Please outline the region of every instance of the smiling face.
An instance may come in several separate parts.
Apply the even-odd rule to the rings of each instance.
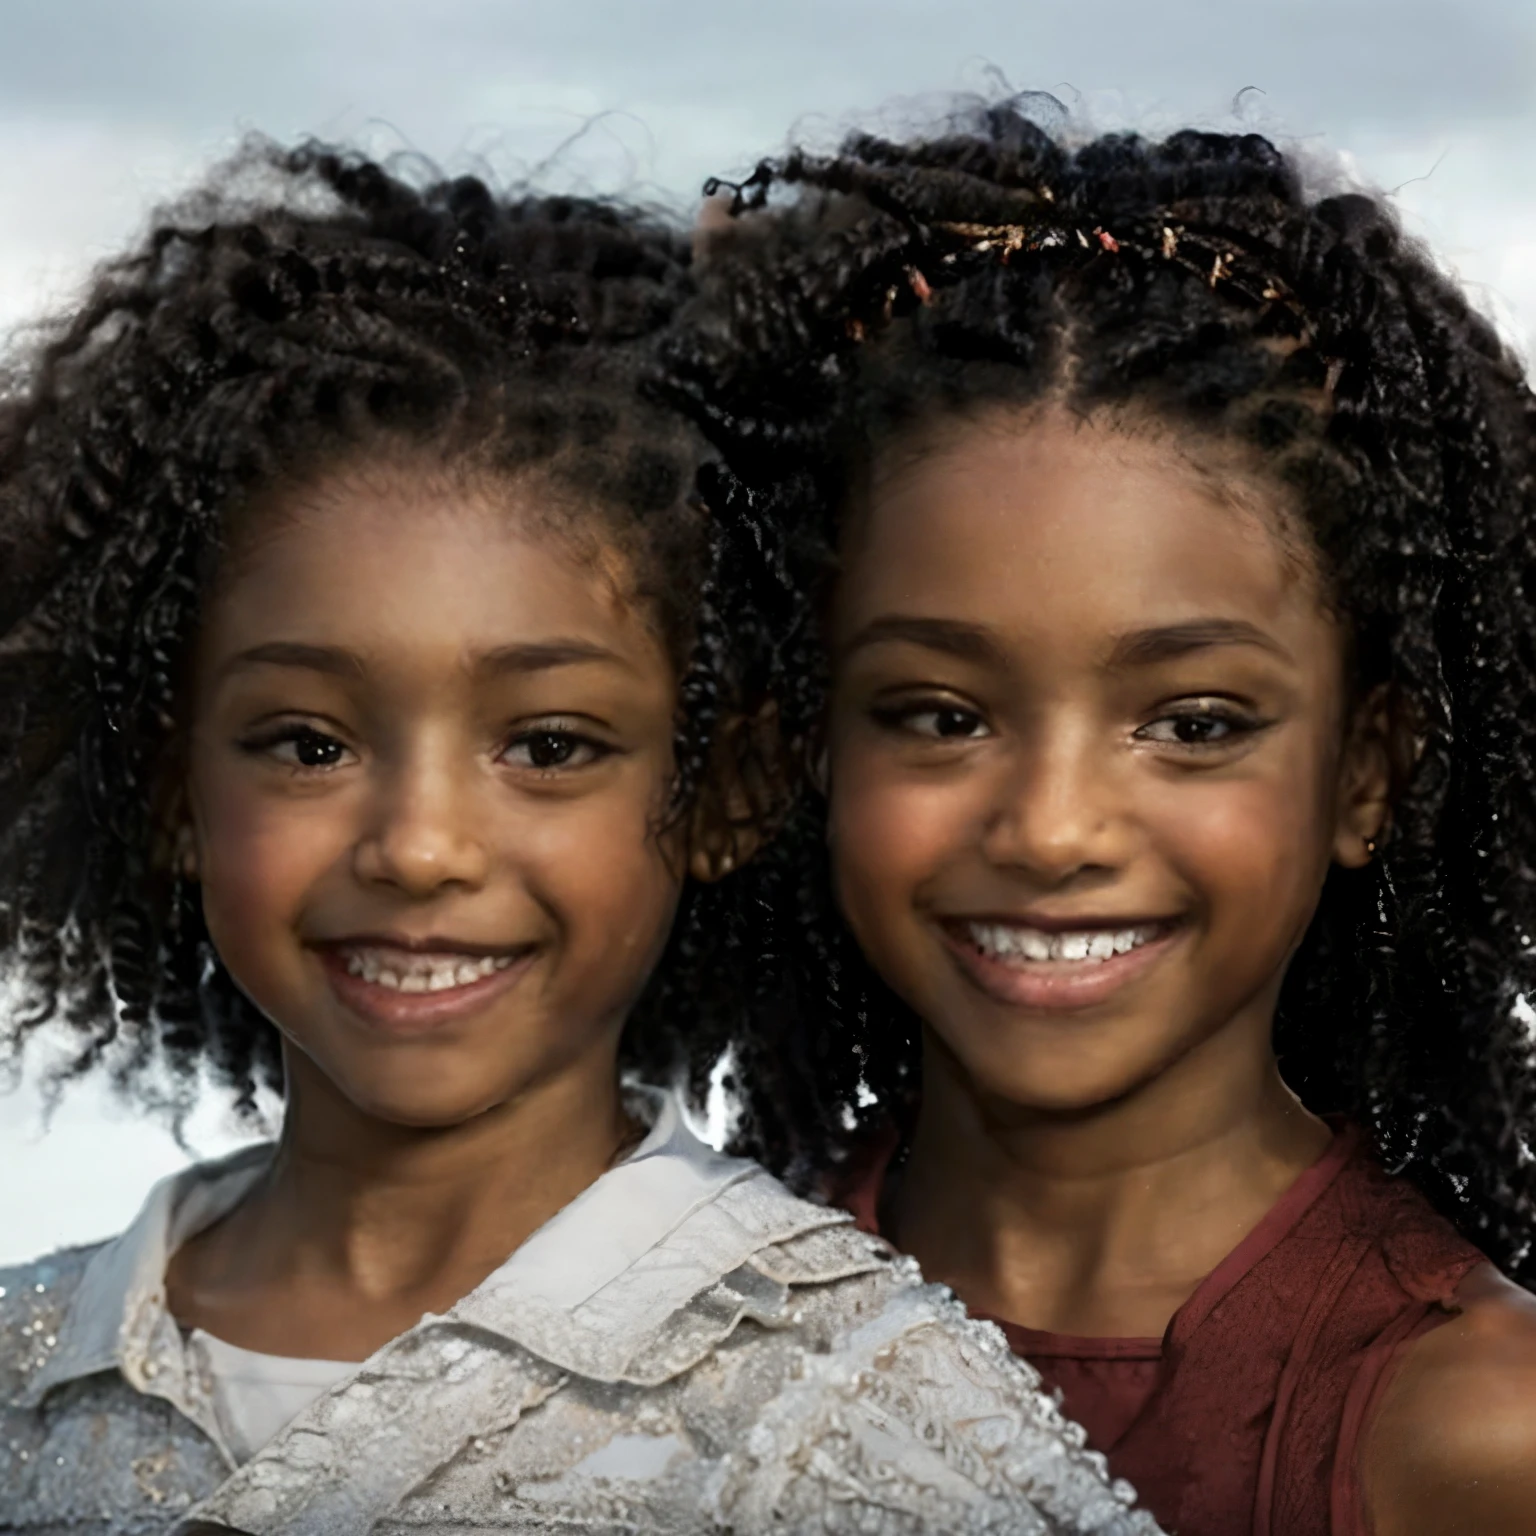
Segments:
[[[622,562],[584,559],[550,528],[548,499],[534,482],[479,492],[409,469],[337,475],[258,517],[211,601],[197,647],[188,761],[189,853],[213,943],[236,982],[283,1033],[292,1072],[312,1066],[364,1113],[407,1126],[454,1125],[565,1072],[611,1071],[620,1028],[664,945],[680,888],[676,856],[654,832],[671,784],[676,682],[663,643],[624,595]]]
[[[1080,1110],[1118,1099],[1234,1030],[1264,1051],[1285,965],[1311,919],[1330,860],[1361,864],[1385,814],[1385,762],[1368,712],[1349,708],[1344,638],[1279,507],[1230,465],[1213,473],[1166,432],[1129,431],[1048,408],[936,426],[924,452],[884,465],[850,533],[833,619],[834,685],[829,727],[831,841],[840,900],[865,954],[983,1093],[1031,1110]]]

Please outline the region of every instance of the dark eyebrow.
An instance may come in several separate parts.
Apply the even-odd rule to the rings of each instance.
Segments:
[[[497,648],[478,656],[473,663],[473,671],[480,676],[493,676],[509,673],[531,673],[573,665],[597,663],[621,663],[621,659],[615,652],[594,643],[573,639],[561,639],[552,641],[520,643]]]
[[[220,679],[245,668],[265,665],[304,669],[344,677],[357,677],[364,671],[362,660],[353,653],[341,648],[294,642],[269,642],[236,654],[224,663],[218,674]]]
[[[1109,662],[1111,669],[1154,665],[1181,657],[1195,651],[1218,646],[1245,645],[1260,648],[1287,660],[1292,659],[1286,648],[1263,630],[1245,620],[1212,618],[1149,628],[1119,636],[1113,648]]]
[[[862,649],[884,643],[896,642],[922,647],[978,664],[997,667],[1007,664],[1003,649],[984,627],[960,621],[899,615],[889,615],[874,620],[855,633],[841,648],[840,660]]]
[[[614,653],[598,645],[581,640],[563,640],[523,643],[496,648],[473,659],[472,670],[479,676],[535,672],[576,664],[619,660]],[[273,666],[304,669],[340,677],[357,678],[367,670],[362,659],[353,652],[338,647],[279,641],[256,646],[231,657],[220,670],[220,678],[250,667]]]

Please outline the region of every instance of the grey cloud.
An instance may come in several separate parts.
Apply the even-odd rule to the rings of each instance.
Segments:
[[[1421,177],[1445,157],[1430,184],[1409,188],[1408,209],[1466,276],[1527,313],[1536,312],[1536,156],[1536,5],[1526,0],[350,0],[2,0],[0,33],[0,329],[71,288],[72,281],[243,130],[361,140],[375,153],[414,148],[452,169],[484,167],[503,182],[534,172],[555,184],[655,196],[685,208],[710,172],[736,173],[797,135],[824,145],[853,122],[925,123],[955,89],[995,91],[998,70],[1016,87],[1085,94],[1088,120],[1163,128],[1186,121],[1230,125],[1233,98],[1244,86],[1243,119],[1281,139],[1355,151],[1363,173],[1389,187]]]
[[[325,130],[340,117],[384,117],[433,154],[449,153],[488,102],[509,115],[568,88],[597,109],[615,109],[670,134],[657,167],[672,180],[776,146],[799,118],[877,108],[886,97],[980,83],[988,61],[1022,88],[1125,90],[1132,100],[1176,117],[1217,115],[1241,86],[1258,86],[1268,109],[1292,129],[1346,137],[1357,124],[1414,130],[1536,114],[1536,8],[1526,0],[1396,0],[1292,0],[1264,5],[1245,0],[1108,0],[942,3],[931,0],[653,0],[410,0],[406,3],[165,0],[8,0],[0,61],[0,103],[9,114],[114,120],[207,142],[244,123],[282,135]],[[723,126],[737,141],[705,145],[700,136]]]

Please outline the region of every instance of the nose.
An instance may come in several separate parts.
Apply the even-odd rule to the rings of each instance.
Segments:
[[[424,899],[448,887],[475,889],[486,881],[490,864],[489,849],[482,832],[484,817],[477,815],[472,771],[455,763],[448,752],[420,752],[408,760],[380,769],[362,835],[355,846],[354,865],[358,878],[371,885],[387,886],[413,899]]]
[[[1110,871],[1125,859],[1125,811],[1115,800],[1113,766],[1105,761],[1104,745],[1086,721],[1041,729],[1010,753],[986,811],[982,835],[982,851],[991,864],[1024,872],[1045,886],[1059,886],[1082,874]]]

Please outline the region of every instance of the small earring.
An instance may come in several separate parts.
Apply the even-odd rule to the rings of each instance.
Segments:
[[[727,850],[720,855],[718,862],[719,871],[723,874],[729,874],[734,870],[736,862],[734,852]]]
[[[1377,840],[1373,838],[1367,838],[1365,841],[1365,846],[1368,858],[1374,858],[1376,854],[1378,846]]]

